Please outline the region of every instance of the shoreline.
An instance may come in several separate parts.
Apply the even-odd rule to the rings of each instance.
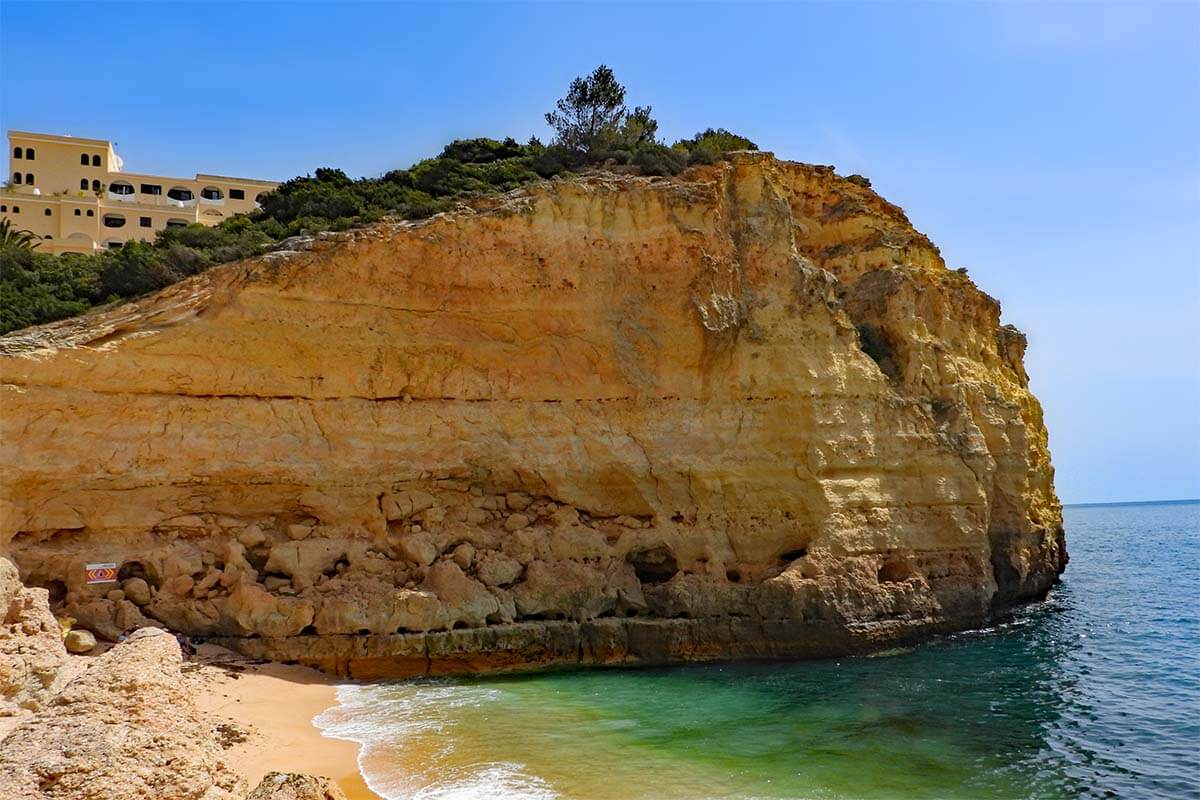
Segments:
[[[336,679],[308,667],[250,660],[215,645],[206,644],[199,647],[196,655],[183,664],[183,678],[200,710],[217,724],[224,749],[224,761],[253,787],[270,771],[305,773],[334,779],[349,800],[384,800],[368,787],[358,768],[358,742],[326,737],[313,721],[320,713],[338,704]]]

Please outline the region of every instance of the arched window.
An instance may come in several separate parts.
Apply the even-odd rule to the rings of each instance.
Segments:
[[[126,220],[124,216],[120,214],[109,213],[104,215],[102,219],[103,225],[110,228],[120,228],[124,226],[126,222]]]
[[[32,184],[35,182],[33,173],[25,173],[25,184]]]
[[[46,208],[44,211],[44,215],[47,216],[52,216],[52,212],[50,208]]]
[[[135,201],[135,189],[132,183],[121,180],[111,182],[108,186],[108,193],[111,198],[126,201]]]
[[[12,213],[17,214],[21,213],[20,212],[20,207],[14,205],[12,209]]]
[[[92,190],[97,192],[101,190],[101,185],[100,180],[96,179],[92,181],[91,186]]]
[[[207,186],[201,190],[200,195],[203,200],[211,202],[218,202],[223,200],[224,196],[220,189],[215,187]]]
[[[80,190],[85,191],[88,189],[88,181],[85,177],[80,180]]]
[[[19,147],[15,147],[13,151],[13,159],[19,159],[23,158],[23,150]]]
[[[8,210],[6,205],[0,204],[0,212],[7,212],[7,210]]]
[[[186,220],[182,219],[173,218],[166,221],[166,227],[170,228],[177,227],[185,227],[190,223]]]
[[[81,216],[81,209],[76,208],[75,210],[74,208],[74,215],[77,216]]]
[[[86,216],[89,217],[94,217],[94,210],[90,209],[89,208],[86,212]]]
[[[80,161],[81,165],[85,166],[89,166],[89,156],[85,153],[80,155]]]
[[[25,155],[26,160],[35,160],[35,152],[34,148],[26,148]]]
[[[99,155],[92,155],[92,166],[97,167],[101,166],[101,160]]]
[[[19,185],[22,183],[22,174],[19,172],[14,172],[13,177],[13,183]]]

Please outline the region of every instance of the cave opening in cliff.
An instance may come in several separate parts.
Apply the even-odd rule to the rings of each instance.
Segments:
[[[856,326],[859,335],[860,347],[877,365],[882,373],[889,378],[895,379],[898,373],[894,358],[893,346],[886,333],[879,325],[861,324]]]
[[[654,584],[667,582],[679,572],[677,560],[667,547],[656,547],[648,550],[630,553],[628,560],[634,570],[639,581],[644,584]]]
[[[139,578],[146,581],[148,585],[157,588],[159,583],[152,579],[142,562],[136,560],[124,562],[119,569],[117,577],[118,582],[123,582],[128,579],[133,578]]]
[[[786,566],[798,559],[803,558],[807,555],[807,550],[804,546],[784,552],[779,557],[780,563]]]
[[[45,583],[44,587],[49,593],[49,601],[52,606],[56,605],[65,599],[68,590],[66,585],[62,580],[53,579]]]
[[[914,576],[916,571],[911,563],[906,559],[899,557],[888,557],[879,568],[877,578],[880,583],[896,583],[905,581]]]

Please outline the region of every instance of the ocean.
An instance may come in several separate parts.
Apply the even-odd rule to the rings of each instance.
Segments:
[[[1024,607],[1001,625],[867,657],[820,661],[566,672],[522,677],[417,681],[342,686],[338,705],[315,720],[326,735],[360,742],[360,767],[372,788],[388,800],[474,800],[479,797],[530,800],[693,800],[990,798],[1200,798],[1200,502],[1067,507],[1065,517],[1071,564],[1047,601]]]

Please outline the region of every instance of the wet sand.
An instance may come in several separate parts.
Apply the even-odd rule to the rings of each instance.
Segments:
[[[184,668],[184,679],[190,684],[199,709],[215,717],[226,745],[225,763],[244,776],[252,788],[270,771],[309,773],[333,778],[350,800],[382,800],[367,787],[357,767],[358,743],[324,737],[312,721],[315,716],[337,704],[335,681],[324,674],[306,667],[249,661],[222,648],[205,644]]]

